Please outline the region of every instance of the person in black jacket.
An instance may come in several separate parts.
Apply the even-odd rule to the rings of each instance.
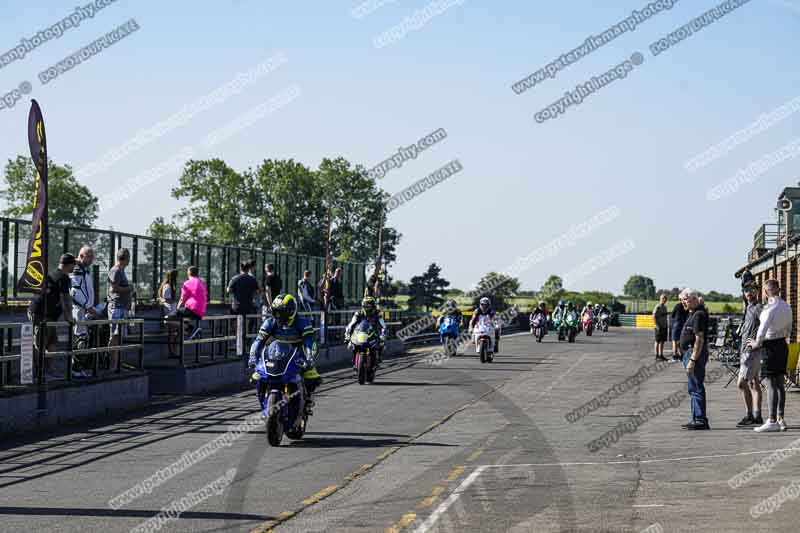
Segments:
[[[671,314],[672,326],[671,336],[672,340],[672,358],[675,362],[680,361],[682,357],[679,344],[681,333],[688,317],[688,311],[680,301],[674,306]]]

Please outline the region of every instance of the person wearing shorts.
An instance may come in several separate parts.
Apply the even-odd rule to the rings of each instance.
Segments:
[[[743,419],[738,423],[736,427],[753,427],[763,425],[763,420],[761,414],[762,399],[760,383],[761,363],[761,350],[748,348],[746,341],[756,337],[760,323],[760,315],[763,309],[758,299],[758,288],[754,285],[750,285],[744,291],[747,302],[744,321],[740,332],[742,343],[740,354],[740,367],[738,379],[738,387],[741,392],[745,407],[746,413]]]
[[[784,381],[788,357],[788,346],[786,340],[790,333],[793,316],[791,308],[780,296],[780,286],[776,280],[770,279],[765,283],[764,288],[765,295],[768,299],[768,303],[764,307],[759,318],[760,323],[756,337],[748,339],[747,344],[751,350],[760,349],[762,354],[764,373],[768,379],[769,419],[761,426],[754,428],[755,432],[787,431],[787,426],[784,419],[785,397],[785,388]]]
[[[116,254],[116,264],[108,271],[108,305],[107,310],[109,320],[122,320],[127,318],[132,299],[132,288],[126,275],[125,270],[130,261],[130,253],[128,249],[122,247]],[[113,323],[111,334],[111,347],[120,346],[122,333],[122,325]],[[111,362],[110,369],[114,371],[119,370],[119,350],[111,350]]]
[[[665,342],[668,340],[668,311],[666,306],[667,296],[665,293],[660,296],[659,304],[654,308],[653,315],[655,326],[654,330],[655,336],[655,360],[664,361],[668,360],[663,355]]]

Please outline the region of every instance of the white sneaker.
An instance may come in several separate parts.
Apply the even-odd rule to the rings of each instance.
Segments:
[[[784,420],[777,421],[780,428],[780,431],[787,431],[787,426]]]
[[[754,428],[754,431],[759,432],[772,432],[781,431],[781,426],[776,422],[767,421],[761,426]]]

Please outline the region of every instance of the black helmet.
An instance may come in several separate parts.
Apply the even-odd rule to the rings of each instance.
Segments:
[[[273,315],[280,325],[293,325],[297,312],[297,304],[295,298],[290,294],[279,294],[272,303],[272,313]]]

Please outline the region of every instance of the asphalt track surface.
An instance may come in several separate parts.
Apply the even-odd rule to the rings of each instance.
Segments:
[[[687,419],[688,400],[656,416],[608,447],[592,453],[587,444],[651,404],[687,388],[682,366],[673,364],[578,421],[567,422],[566,414],[653,362],[650,332],[615,329],[606,334],[578,338],[576,344],[558,343],[551,334],[541,345],[525,333],[505,338],[495,362],[483,365],[473,354],[453,358],[436,367],[424,362],[424,349],[387,362],[373,385],[359,386],[348,370],[327,374],[305,439],[269,448],[262,428],[251,431],[116,511],[110,507],[109,500],[229,430],[258,409],[252,392],[197,398],[171,398],[119,422],[67,428],[62,433],[0,444],[0,531],[107,532],[130,531],[156,515],[163,508],[235,470],[234,482],[152,531],[400,532],[545,532],[800,531],[800,502],[789,498],[772,512],[753,519],[750,508],[789,485],[800,470],[797,457],[791,457],[737,489],[727,481],[800,437],[792,422],[799,419],[796,392],[787,392],[788,432],[763,434],[734,427],[743,414],[734,384],[723,389],[727,378],[707,386],[711,431],[690,432],[679,428]]]

